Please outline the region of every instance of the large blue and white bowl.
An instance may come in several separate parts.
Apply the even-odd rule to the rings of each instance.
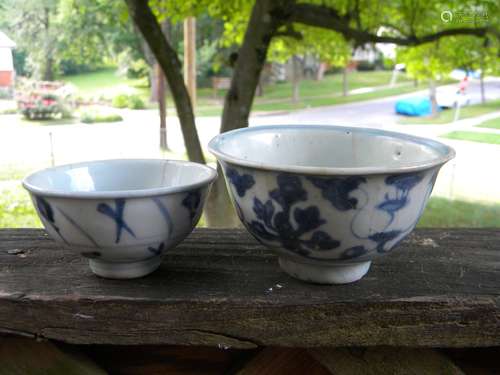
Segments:
[[[201,216],[204,202],[211,184],[218,175],[212,168],[192,162],[148,159],[143,160],[134,159],[130,160],[110,160],[86,162],[56,167],[36,172],[24,179],[23,184],[30,194],[39,216],[46,230],[52,238],[88,258],[91,270],[99,276],[110,278],[132,278],[144,276],[155,270],[160,264],[164,253],[184,239],[191,232]]]
[[[233,204],[241,221],[252,235],[263,244],[277,252],[281,268],[290,275],[303,280],[319,283],[348,283],[358,280],[366,274],[373,259],[390,251],[413,230],[423,212],[441,166],[454,157],[455,153],[452,148],[435,141],[398,133],[372,129],[330,126],[283,125],[251,127],[224,133],[211,140],[209,150],[216,156],[222,167]]]

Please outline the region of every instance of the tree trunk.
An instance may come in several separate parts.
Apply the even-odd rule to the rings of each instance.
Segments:
[[[47,45],[45,48],[45,63],[43,67],[42,79],[46,81],[54,81],[53,68],[53,56],[52,58],[53,49],[51,45]],[[45,41],[47,44],[51,44],[49,40],[50,36],[50,8],[44,8],[44,23]]]
[[[294,103],[298,103],[300,99],[300,83],[302,75],[302,65],[299,57],[294,55],[292,58],[292,81],[293,91],[292,100]]]
[[[348,70],[347,66],[343,68],[342,79],[342,95],[345,96],[343,97],[348,96]]]
[[[253,100],[263,67],[265,63],[267,52],[272,38],[279,24],[272,15],[273,11],[281,5],[279,1],[271,0],[256,0],[247,27],[242,45],[239,50],[234,69],[230,88],[226,94],[220,133],[248,126],[248,120]],[[220,166],[218,166],[219,177],[213,186],[207,202],[206,219],[208,225],[216,227],[233,227],[237,225],[238,221],[230,202]]]
[[[480,67],[481,71],[480,78],[480,85],[481,99],[481,103],[483,103],[484,104],[486,100],[485,95],[484,76],[484,58],[485,57],[481,56]]]
[[[193,109],[190,98],[183,79],[181,64],[175,51],[166,39],[156,18],[149,7],[147,1],[143,0],[125,0],[129,10],[130,15],[141,32],[155,56],[165,75],[169,85],[176,108],[188,156],[191,161],[205,163],[205,159],[201,147],[196,129]]]
[[[286,6],[275,0],[256,0],[250,17],[241,48],[239,49],[230,88],[226,96],[222,118],[221,133],[231,130],[248,126],[248,119],[259,78],[266,59],[267,52],[272,38],[280,24],[272,14],[279,8],[281,13],[286,12]]]
[[[431,115],[435,117],[438,113],[438,107],[436,93],[436,83],[435,81],[432,77],[429,82],[429,93],[431,104]]]
[[[167,111],[166,105],[165,84],[165,78],[162,70],[159,64],[156,64],[156,70],[157,94],[159,108],[160,124],[160,148],[163,150],[168,150],[167,135],[166,123]]]
[[[319,66],[316,72],[315,80],[319,81],[323,80],[325,73],[325,72],[327,69],[327,64],[323,62],[320,62]]]

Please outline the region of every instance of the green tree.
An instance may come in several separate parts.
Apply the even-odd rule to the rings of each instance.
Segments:
[[[394,43],[398,45],[414,46],[434,42],[442,38],[457,35],[469,35],[479,37],[491,34],[498,38],[498,4],[491,2],[485,3],[485,9],[491,16],[484,25],[459,25],[443,22],[441,16],[443,9],[464,8],[477,9],[477,1],[409,1],[405,0],[389,1],[346,0],[299,3],[293,0],[220,1],[210,0],[176,2],[172,0],[161,1],[125,0],[132,18],[148,43],[165,73],[174,98],[190,160],[204,161],[196,131],[191,102],[182,78],[181,66],[175,51],[162,35],[158,20],[153,12],[167,11],[170,16],[182,18],[188,15],[196,15],[206,10],[214,17],[219,17],[225,21],[224,28],[237,34],[241,42],[235,62],[230,88],[225,99],[221,127],[221,132],[248,126],[248,119],[261,72],[273,39],[286,33],[296,24],[322,28],[339,34],[347,41],[357,45],[368,43]],[[219,179],[209,200],[210,216],[220,219],[226,218],[227,194],[223,182]],[[228,222],[218,222],[223,225]]]
[[[352,53],[351,45],[339,34],[332,34],[330,31],[310,26],[297,25],[293,28],[286,29],[276,36],[269,47],[268,60],[283,63],[292,59],[293,69],[293,76],[292,80],[293,92],[292,98],[295,102],[299,100],[299,84],[302,77],[303,68],[302,63],[305,59],[307,55],[312,55],[322,62],[327,63],[331,66],[336,67],[345,67],[349,61]]]
[[[398,52],[398,61],[405,63],[407,72],[410,76],[418,80],[429,81],[429,96],[432,108],[432,115],[438,114],[438,107],[436,93],[436,81],[442,77],[450,73],[456,66],[453,58],[454,52],[448,43],[441,43],[438,41],[410,48],[402,49]]]
[[[453,58],[456,62],[456,65],[468,71],[481,71],[480,79],[481,97],[482,102],[485,103],[484,76],[491,75],[500,74],[500,44],[498,39],[494,38],[478,38],[466,37],[458,38],[454,38],[449,38],[449,45],[454,51]]]
[[[57,62],[56,50],[57,52],[58,24],[56,13],[59,1],[57,0],[25,0],[21,1],[5,0],[2,7],[3,13],[3,21],[7,30],[11,36],[16,42],[19,48],[30,53],[27,54],[27,63],[34,76],[46,80],[53,80],[55,73],[55,66]]]

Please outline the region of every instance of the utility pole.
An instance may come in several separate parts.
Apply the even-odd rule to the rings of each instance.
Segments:
[[[193,17],[189,17],[184,20],[184,78],[191,100],[193,108],[194,109],[196,105],[196,19]]]

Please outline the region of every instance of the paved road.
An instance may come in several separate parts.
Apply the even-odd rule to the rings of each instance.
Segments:
[[[0,169],[11,166],[18,168],[23,165],[28,169],[50,166],[52,159],[57,164],[93,159],[133,157],[161,157],[158,148],[158,116],[156,111],[124,111],[124,123],[98,124],[91,125],[79,124],[59,126],[17,125],[0,124]],[[415,93],[394,97],[335,106],[303,110],[281,114],[253,116],[250,120],[251,126],[270,124],[291,124],[316,123],[374,127],[395,130],[434,138],[441,134],[452,130],[469,128],[485,119],[500,115],[500,107],[498,113],[471,120],[464,120],[448,125],[403,126],[397,124],[398,116],[394,114],[394,103],[399,98],[415,95]],[[479,144],[457,141],[444,141],[456,147],[459,157],[444,168],[436,188],[436,194],[451,197],[500,202],[500,174],[491,172],[491,164],[500,162],[500,146]],[[220,122],[218,117],[202,117],[197,119],[197,127],[202,145],[206,147],[209,140],[218,133]],[[184,149],[181,131],[176,118],[168,118],[168,132],[169,146],[175,151],[183,153]],[[500,79],[486,82],[487,99],[500,98]],[[469,90],[472,101],[477,103],[480,99],[478,83],[472,83]],[[0,120],[8,118],[1,115]]]

